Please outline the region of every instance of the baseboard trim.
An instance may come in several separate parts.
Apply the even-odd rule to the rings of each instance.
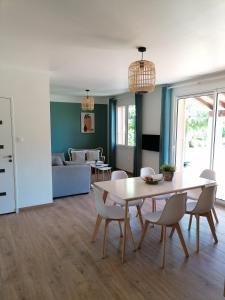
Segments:
[[[32,206],[27,207],[19,208],[19,212],[22,212],[31,210],[44,208],[53,206],[55,203],[53,202],[51,203],[42,204],[38,205]]]

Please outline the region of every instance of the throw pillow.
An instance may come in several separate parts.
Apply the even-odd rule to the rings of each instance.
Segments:
[[[84,163],[86,159],[86,151],[71,151],[72,162],[73,161],[81,163]]]
[[[100,156],[100,150],[88,150],[87,153],[87,159],[88,161],[92,161],[99,160]]]

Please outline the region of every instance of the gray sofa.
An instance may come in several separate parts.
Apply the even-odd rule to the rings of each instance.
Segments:
[[[89,165],[85,164],[72,164],[64,165],[65,161],[64,154],[62,153],[54,153],[52,156],[52,176],[53,196],[54,198],[66,196],[73,195],[81,194],[90,192],[91,169]]]

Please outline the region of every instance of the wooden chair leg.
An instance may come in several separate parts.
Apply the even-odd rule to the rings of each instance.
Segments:
[[[155,201],[152,197],[152,212],[155,212]]]
[[[108,225],[110,221],[106,219],[105,221],[104,234],[103,245],[102,258],[105,258],[106,254],[106,243],[108,232]]]
[[[144,203],[144,199],[142,199],[143,201],[141,205],[139,205],[140,209],[141,209]],[[136,217],[138,217],[138,212],[137,210]]]
[[[178,235],[179,238],[183,249],[186,257],[189,257],[189,254],[187,249],[186,244],[184,240],[183,236],[179,223],[178,223],[172,228],[176,228]]]
[[[200,217],[199,215],[195,215],[196,219],[196,251],[199,252],[199,244],[200,230],[199,226],[200,224]]]
[[[171,238],[172,238],[176,228],[175,224],[174,227],[173,225],[169,236]]]
[[[161,226],[161,231],[160,240],[160,244],[163,240],[163,226]]]
[[[191,228],[193,215],[191,213],[189,219],[188,231],[190,231]]]
[[[91,242],[95,242],[98,231],[102,220],[102,218],[99,214],[97,217],[95,226],[91,241]]]
[[[135,206],[137,207],[137,210],[140,222],[142,228],[142,230],[144,225],[143,220],[140,206],[139,205]]]
[[[163,236],[163,249],[162,258],[162,262],[161,266],[164,270],[165,264],[165,258],[166,244],[166,225],[164,225],[162,226]]]
[[[120,237],[123,237],[123,233],[122,228],[120,221],[118,221],[120,232]]]
[[[215,227],[213,221],[212,214],[211,212],[207,214],[207,219],[212,233],[215,243],[218,243],[218,239],[216,234]]]
[[[124,263],[125,259],[126,242],[127,234],[127,222],[129,222],[129,210],[128,203],[126,200],[125,207],[124,226],[123,236],[122,245],[122,249],[121,258],[122,264]]]
[[[154,200],[154,211],[155,213],[157,209],[156,208],[156,200]]]
[[[142,233],[142,235],[138,246],[138,250],[139,248],[140,250],[145,237],[149,224],[148,220],[147,222],[146,220],[144,226]]]
[[[136,251],[136,246],[133,235],[130,224],[130,223],[128,220],[127,227],[128,231],[131,237],[131,238],[133,245],[133,250]]]
[[[219,222],[215,208],[214,206],[212,209],[212,212],[215,219],[216,223],[220,223]]]

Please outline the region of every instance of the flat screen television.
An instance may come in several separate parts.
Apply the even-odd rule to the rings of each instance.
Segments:
[[[153,151],[158,152],[160,151],[160,135],[159,135],[146,134],[142,135],[142,149],[145,150]]]

